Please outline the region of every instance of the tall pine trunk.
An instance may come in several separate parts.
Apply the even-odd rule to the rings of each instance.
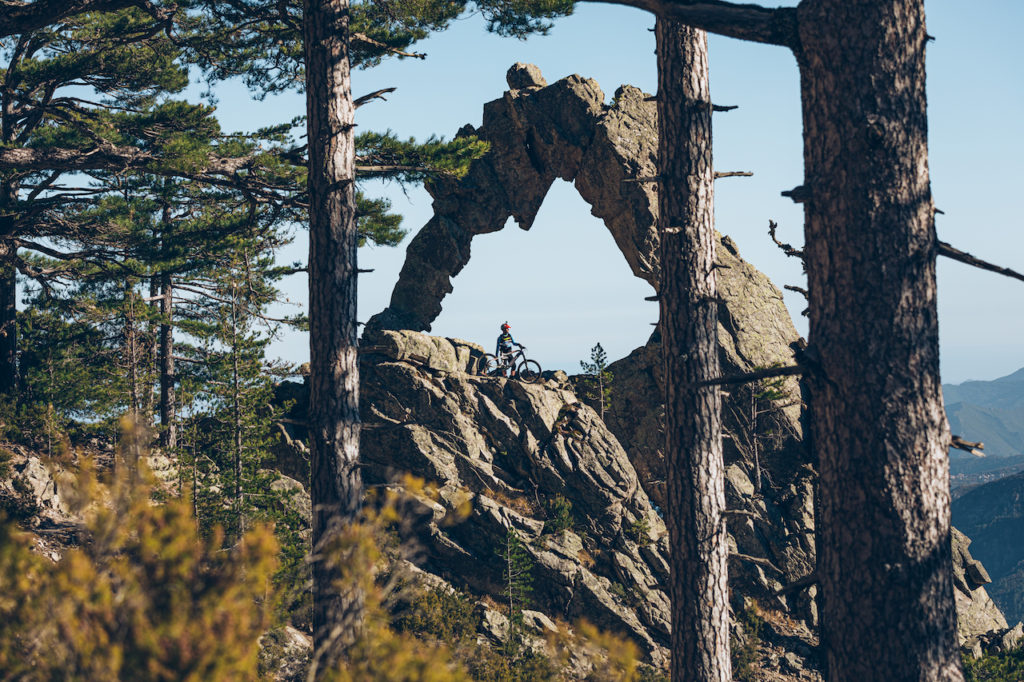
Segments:
[[[313,530],[314,665],[321,670],[332,665],[361,629],[364,597],[353,585],[340,585],[335,549],[342,527],[354,519],[361,505],[362,481],[357,466],[360,428],[358,398],[357,334],[357,242],[354,189],[355,170],[354,107],[351,94],[349,52],[349,0],[306,0],[304,22],[309,162],[310,245],[309,266],[310,306],[310,404],[311,494],[314,511]]]
[[[173,323],[173,279],[168,260],[171,235],[172,215],[170,204],[165,204],[162,208],[161,222],[162,226],[161,241],[162,270],[159,274],[160,318],[158,346],[159,396],[160,425],[161,423],[160,442],[161,447],[168,451],[177,447],[175,377]]]
[[[14,231],[13,225],[4,225],[5,221],[13,224],[15,207],[17,200],[17,186],[13,181],[3,180],[0,186],[0,394],[13,398],[18,390],[17,343],[17,312],[16,308],[17,294],[16,269],[13,262],[17,249],[8,239],[1,238],[12,236]]]
[[[165,271],[160,274],[161,318],[159,333],[160,413],[161,430],[160,437],[161,447],[168,451],[177,447],[176,413],[175,372],[173,325],[173,281],[170,273]]]
[[[713,223],[713,179],[707,42],[705,33],[659,17],[656,26],[658,73],[659,155],[659,228],[661,243],[661,268],[660,313],[665,375],[665,451],[668,474],[667,520],[670,534],[672,623],[672,680],[726,682],[731,680],[728,609],[727,546],[721,430],[721,400],[718,386],[697,386],[701,382],[718,377],[716,245]]]
[[[817,525],[822,636],[830,681],[879,679],[935,681],[961,680],[951,566],[948,461],[949,434],[941,397],[935,274],[936,239],[928,170],[925,77],[926,36],[923,0],[805,0],[798,8],[805,150],[805,253],[810,304],[810,363],[817,363],[808,376],[811,435],[821,468]]]

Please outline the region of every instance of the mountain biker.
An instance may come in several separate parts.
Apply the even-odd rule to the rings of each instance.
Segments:
[[[510,326],[507,321],[500,326],[501,332],[497,339],[495,354],[501,365],[511,365],[513,360],[514,352],[513,347],[523,348],[525,347],[515,341],[509,331]],[[514,369],[510,369],[511,376],[515,375]]]

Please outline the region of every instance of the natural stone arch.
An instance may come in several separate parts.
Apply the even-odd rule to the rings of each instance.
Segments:
[[[426,187],[434,199],[434,215],[411,242],[388,308],[368,320],[366,337],[383,329],[428,331],[441,310],[442,299],[453,291],[452,280],[469,261],[472,237],[501,230],[510,216],[528,230],[556,177],[571,182],[607,227],[633,273],[658,290],[657,182],[645,181],[657,176],[657,124],[655,103],[639,89],[626,85],[617,90],[612,105],[604,105],[604,95],[596,81],[573,75],[548,86],[535,65],[513,65],[506,76],[510,89],[501,98],[485,104],[481,128],[463,127],[459,135],[474,134],[492,144],[488,154],[474,162],[464,179],[437,179]],[[793,360],[791,345],[798,338],[780,292],[765,275],[740,258],[736,245],[725,236],[718,251],[719,279],[719,340],[723,373],[737,373]],[[656,372],[657,333],[642,353],[644,371]],[[799,432],[799,408],[794,405],[785,410],[792,430]],[[797,395],[797,379],[789,378],[785,384]],[[657,485],[652,495],[661,502]]]
[[[511,216],[523,230],[530,228],[550,187],[557,177],[573,183],[594,214],[605,223],[633,273],[657,289],[658,273],[656,219],[656,183],[636,181],[656,174],[656,106],[635,86],[620,87],[611,106],[604,105],[604,95],[596,81],[573,75],[548,86],[535,65],[515,64],[506,75],[510,89],[501,98],[485,104],[481,128],[463,127],[458,135],[475,135],[491,144],[490,153],[473,163],[464,179],[437,179],[426,186],[434,201],[434,215],[411,242],[388,308],[368,321],[368,329],[408,329],[427,332],[440,312],[442,299],[453,290],[451,281],[470,260],[471,240],[476,236],[501,230]]]

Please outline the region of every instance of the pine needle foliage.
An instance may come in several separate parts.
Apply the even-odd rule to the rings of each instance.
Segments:
[[[608,369],[608,362],[607,355],[601,344],[597,343],[591,350],[590,357],[590,362],[580,361],[580,365],[583,372],[585,398],[594,402],[598,405],[600,417],[604,419],[605,411],[611,407],[613,373]]]

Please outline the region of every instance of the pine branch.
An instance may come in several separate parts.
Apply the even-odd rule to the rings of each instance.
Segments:
[[[984,444],[980,442],[975,442],[967,441],[958,435],[951,435],[951,447],[968,452],[978,457],[985,457],[984,448]]]
[[[407,52],[397,48],[390,46],[385,43],[374,39],[362,33],[354,32],[349,34],[352,41],[359,42],[382,50],[390,54],[403,57],[425,59],[427,55],[424,53]]]
[[[666,17],[711,33],[744,40],[788,47],[795,50],[799,45],[796,8],[779,8],[773,9],[753,4],[739,4],[715,0],[588,0],[594,2],[626,5],[645,10],[661,17]]]
[[[134,0],[36,0],[32,2],[17,2],[13,0],[0,0],[0,38],[11,35],[28,34],[58,22],[70,16],[86,12],[108,12],[139,4]]]
[[[968,253],[959,250],[945,242],[938,241],[938,254],[972,266],[981,269],[993,272],[1012,278],[1024,281],[1024,274],[1018,272],[1009,268],[998,266],[978,258]]]
[[[723,377],[697,382],[693,385],[699,386],[732,385],[750,383],[764,379],[785,376],[801,375],[805,369],[799,365],[785,365],[787,366],[772,367],[730,377]]]

